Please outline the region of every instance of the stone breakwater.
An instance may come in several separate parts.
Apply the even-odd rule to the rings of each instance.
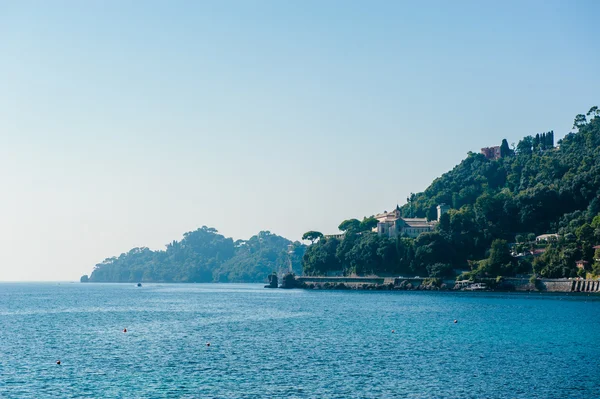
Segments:
[[[389,277],[322,277],[300,276],[295,278],[295,287],[306,289],[333,289],[342,290],[346,289],[361,290],[461,290],[469,286],[463,282],[452,280],[417,278]],[[491,291],[533,291],[556,292],[579,292],[600,293],[600,280],[581,279],[577,280],[565,279],[538,279],[534,282],[521,278],[504,278],[498,281],[494,279],[483,279],[476,281],[485,284],[486,290]]]

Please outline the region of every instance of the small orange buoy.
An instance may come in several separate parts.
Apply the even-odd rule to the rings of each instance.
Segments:
[[[456,318],[454,321],[455,325],[457,322]]]
[[[59,360],[57,360],[56,363],[57,365],[61,365],[61,361]]]
[[[123,333],[127,333],[127,329],[125,329],[127,328],[123,329]]]
[[[206,345],[208,347],[210,347],[211,343],[210,345],[210,342],[207,342]]]

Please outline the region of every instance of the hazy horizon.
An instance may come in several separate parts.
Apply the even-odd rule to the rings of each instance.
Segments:
[[[556,142],[570,131],[575,115],[599,104],[600,81],[595,78],[600,60],[596,50],[598,2],[562,2],[434,2],[427,7],[401,2],[354,3],[342,2],[246,2],[42,2],[7,2],[0,6],[0,76],[1,185],[0,234],[3,258],[0,281],[71,281],[91,272],[96,263],[139,246],[157,249],[206,224],[228,237],[246,239],[264,229],[296,241],[309,229],[333,234],[343,219],[371,215],[404,203],[408,193],[422,191],[436,178],[482,147],[516,142],[524,136],[554,130]]]

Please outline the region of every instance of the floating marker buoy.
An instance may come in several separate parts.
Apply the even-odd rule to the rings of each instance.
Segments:
[[[455,325],[457,322],[456,318],[454,321]]]
[[[123,333],[127,333],[127,329],[125,329],[127,328],[123,329]]]
[[[57,360],[56,363],[57,365],[61,365],[61,361],[59,360]]]

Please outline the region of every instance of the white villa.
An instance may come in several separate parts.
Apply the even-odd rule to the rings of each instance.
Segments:
[[[557,241],[560,239],[560,235],[556,234],[544,234],[536,237],[536,242],[540,243],[541,242],[546,242]]]
[[[446,213],[451,208],[445,204],[437,205],[437,221],[429,221],[425,218],[404,218],[400,216],[400,210],[398,206],[393,212],[385,212],[374,217],[378,220],[377,226],[372,230],[380,235],[386,235],[390,237],[405,235],[415,238],[422,233],[433,231],[442,214]]]

